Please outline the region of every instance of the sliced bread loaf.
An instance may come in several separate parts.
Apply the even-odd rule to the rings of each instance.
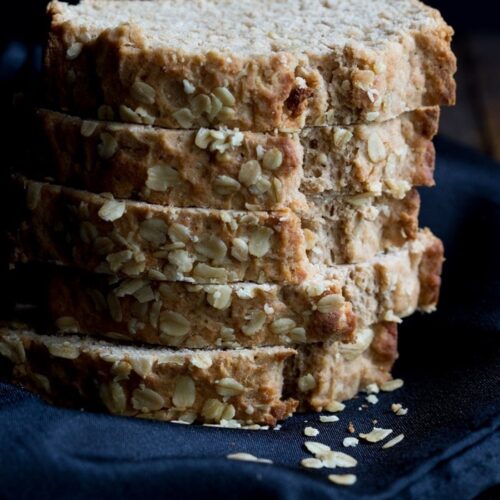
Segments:
[[[51,29],[45,58],[49,100],[53,107],[87,117],[119,117],[129,122],[155,124],[169,128],[197,128],[211,125],[257,131],[301,128],[307,125],[342,124],[386,120],[418,107],[454,103],[455,87],[453,79],[456,63],[450,48],[452,30],[436,11],[415,0],[293,0],[269,2],[265,0],[218,0],[105,1],[85,0],[74,6],[61,2],[50,3]]]
[[[103,273],[113,273],[131,277],[148,275],[157,279],[206,283],[219,283],[243,281],[299,283],[316,272],[315,266],[325,266],[368,259],[387,249],[400,246],[416,236],[419,198],[414,190],[401,200],[385,197],[375,198],[362,196],[346,200],[334,200],[322,209],[328,216],[299,219],[292,211],[254,212],[167,207],[137,202],[116,200],[107,196],[19,178],[17,183],[25,192],[25,218],[17,233],[15,261],[47,261]]]
[[[353,341],[356,327],[363,328],[380,321],[399,321],[399,317],[408,316],[418,309],[426,311],[433,310],[437,302],[443,253],[441,242],[428,231],[422,231],[416,240],[397,251],[393,251],[365,263],[330,267],[325,274],[296,285],[239,283],[224,285],[194,285],[177,282],[163,282],[145,279],[116,280],[93,274],[67,271],[51,273],[52,277],[47,307],[58,330],[101,335],[119,340],[195,348],[214,347],[248,347],[266,345],[285,345],[320,342],[330,340]]]
[[[335,194],[386,193],[400,199],[413,185],[433,186],[434,150],[431,139],[437,131],[439,108],[423,108],[386,122],[343,127],[306,128],[299,134],[275,134],[202,129],[195,131],[168,130],[155,127],[83,120],[76,117],[46,110],[38,110],[45,138],[49,145],[51,154],[46,173],[54,178],[57,183],[95,192],[109,192],[118,198],[136,199],[162,205],[240,210],[274,210],[288,207],[302,214],[317,210],[314,203],[319,195],[331,199]]]

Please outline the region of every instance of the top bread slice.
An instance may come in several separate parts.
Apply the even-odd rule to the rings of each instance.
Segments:
[[[329,124],[349,124],[357,122],[383,121],[422,106],[453,104],[455,97],[454,74],[457,62],[449,47],[453,31],[436,11],[415,0],[290,0],[269,2],[265,0],[211,0],[105,1],[84,0],[75,6],[55,1],[50,4],[51,28],[45,58],[48,102],[54,107],[87,117],[121,117],[127,121],[152,124],[168,128],[192,128],[221,126],[257,131],[292,129]]]

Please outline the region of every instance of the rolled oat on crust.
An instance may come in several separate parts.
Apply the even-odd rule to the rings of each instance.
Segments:
[[[415,0],[327,0],[293,0],[270,2],[263,0],[217,0],[186,2],[182,0],[143,1],[97,1],[87,0],[74,7],[60,1],[50,3],[51,28],[45,58],[48,101],[52,107],[90,118],[119,116],[125,122],[153,124],[168,128],[226,127],[258,131],[387,120],[423,106],[454,104],[456,60],[449,47],[453,31],[436,11]]]

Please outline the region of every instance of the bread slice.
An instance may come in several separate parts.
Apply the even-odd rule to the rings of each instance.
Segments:
[[[343,127],[324,127],[303,129],[300,134],[261,133],[202,129],[197,132],[161,129],[157,127],[93,121],[42,109],[38,113],[50,153],[46,173],[61,184],[95,192],[111,192],[116,198],[134,199],[167,206],[246,210],[275,210],[288,207],[303,215],[319,210],[314,202],[319,198],[332,198],[338,194],[383,193],[400,198],[414,185],[432,186],[435,154],[431,140],[437,131],[439,107],[419,109],[386,122]],[[235,190],[221,189],[221,181],[229,176],[235,186]],[[108,144],[109,151],[104,151],[104,144]]]
[[[456,62],[450,48],[452,30],[436,11],[414,0],[336,0],[293,0],[269,2],[265,0],[210,0],[200,1],[166,0],[153,2],[85,0],[75,7],[61,2],[50,3],[51,27],[45,60],[49,101],[53,107],[86,117],[115,116],[129,122],[142,122],[170,128],[197,128],[211,125],[257,131],[300,128],[310,126],[386,120],[418,107],[451,104],[455,98],[454,74]]]
[[[337,340],[353,342],[357,328],[364,328],[381,321],[396,321],[418,310],[430,311],[434,309],[438,299],[443,251],[441,242],[428,231],[422,231],[416,240],[397,251],[393,251],[362,264],[334,266],[323,275],[297,285],[240,283],[225,285],[194,285],[177,282],[162,282],[144,279],[129,279],[122,281],[93,274],[60,272],[53,273],[46,309],[50,312],[53,323],[61,331],[85,333],[110,337],[118,340],[194,348],[217,347],[249,347],[267,345],[286,345]]]
[[[3,327],[0,331],[0,356],[13,362],[12,379],[52,402],[66,406],[108,411],[115,414],[166,420],[217,422],[235,419],[245,422],[273,424],[291,414],[296,407],[295,400],[282,400],[284,361],[295,353],[293,349],[272,347],[250,350],[214,350],[200,351],[140,348],[72,336],[64,337],[40,335],[28,330],[16,330]]]
[[[219,283],[243,281],[299,283],[313,272],[316,265],[324,266],[367,259],[386,249],[402,245],[416,236],[419,195],[413,190],[402,200],[384,197],[374,199],[364,197],[330,202],[324,209],[328,216],[300,219],[288,209],[271,212],[255,212],[166,207],[131,201],[117,201],[107,196],[24,179],[17,182],[26,193],[25,219],[18,232],[15,259],[19,261],[47,261],[103,273],[113,273],[131,277],[149,275],[158,279],[204,283]]]
[[[234,426],[240,424],[274,424],[290,415],[296,408],[299,399],[301,409],[333,409],[338,402],[350,398],[369,384],[382,383],[390,378],[389,371],[396,356],[396,324],[386,323],[360,331],[358,343],[349,345],[335,343],[302,346],[297,350],[281,347],[232,350],[177,350],[128,346],[74,336],[55,336],[41,335],[25,329],[0,328],[0,367],[6,366],[11,379],[54,403],[66,406],[159,420],[175,420],[187,423],[195,421]]]

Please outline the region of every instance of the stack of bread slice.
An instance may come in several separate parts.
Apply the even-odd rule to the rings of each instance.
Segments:
[[[75,6],[55,1],[50,4],[51,26],[46,54],[47,102],[38,113],[51,158],[34,179],[19,175],[14,179],[22,206],[22,221],[15,235],[14,264],[36,262],[48,269],[46,310],[51,319],[44,332],[9,327],[0,331],[0,355],[10,360],[12,378],[57,403],[147,418],[232,425],[274,423],[298,410],[334,411],[365,386],[387,382],[397,354],[397,323],[417,310],[431,312],[437,303],[443,254],[441,242],[427,229],[418,229],[419,196],[415,186],[433,186],[434,152],[432,142],[439,120],[439,105],[453,104],[455,60],[449,47],[452,32],[437,12],[414,0],[256,0],[152,1],[84,0]]]

